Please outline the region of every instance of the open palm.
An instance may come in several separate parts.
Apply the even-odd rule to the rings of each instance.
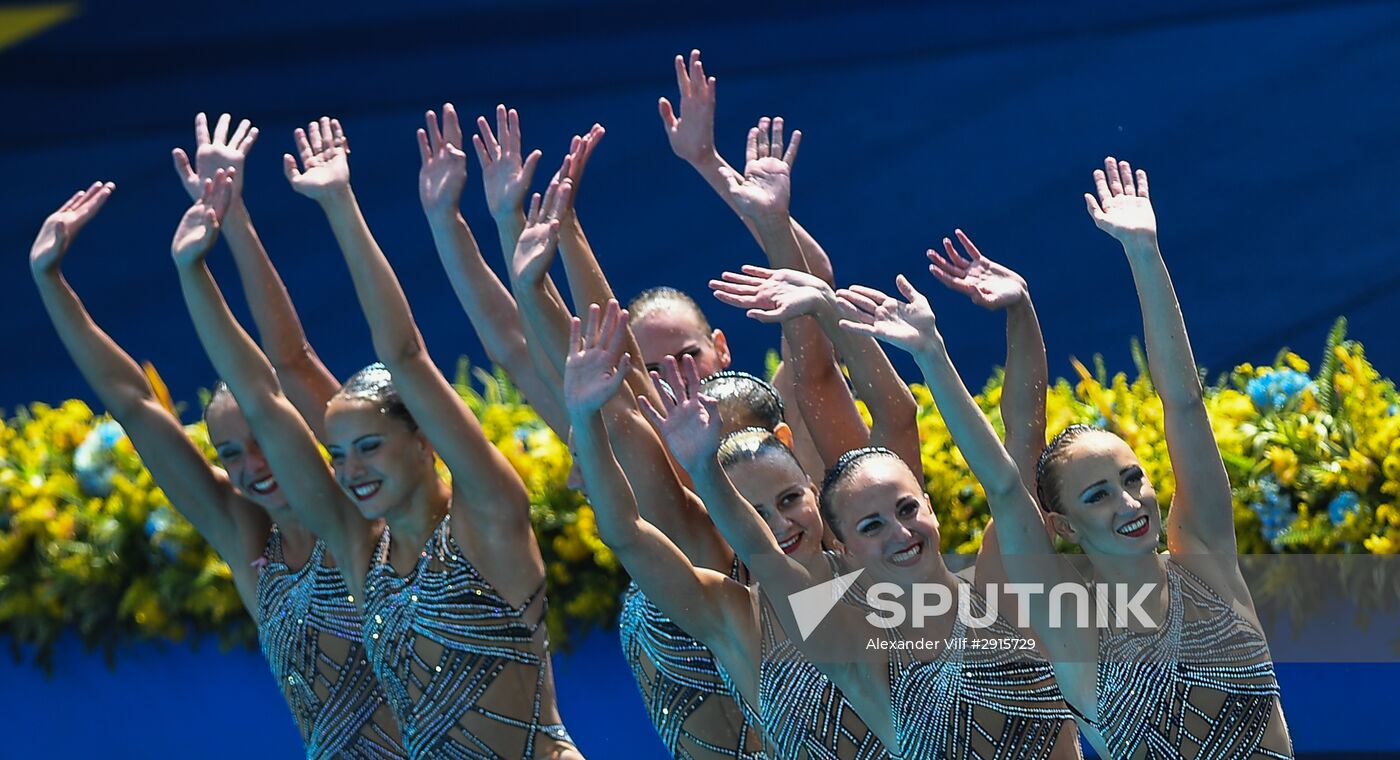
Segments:
[[[204,183],[213,179],[219,169],[231,171],[234,178],[233,194],[236,199],[241,195],[246,159],[260,131],[244,118],[233,131],[229,131],[231,117],[228,113],[221,114],[211,137],[206,114],[200,112],[195,118],[196,152],[193,165],[183,149],[177,148],[172,151],[176,170],[192,202],[198,200],[202,194]]]
[[[457,212],[467,177],[466,153],[461,149],[463,136],[455,109],[450,102],[443,106],[442,124],[440,129],[435,113],[430,110],[425,113],[426,129],[419,129],[417,133],[421,162],[419,181],[420,202],[428,216]]]
[[[601,311],[596,303],[591,305],[586,326],[576,316],[572,321],[569,352],[565,361],[564,384],[565,403],[572,413],[594,413],[616,395],[626,376],[626,367],[631,357],[623,351],[626,335],[627,315],[614,299]]]
[[[297,169],[297,162],[290,154],[284,155],[284,171],[295,192],[320,202],[349,187],[348,144],[339,121],[324,117],[318,122],[311,122],[306,130],[298,129],[294,132],[301,162],[301,170]]]
[[[742,274],[724,271],[721,280],[713,280],[709,283],[717,299],[729,305],[747,309],[747,316],[762,322],[781,322],[801,316],[814,314],[830,305],[833,294],[825,282],[811,274],[788,269],[771,269],[745,264]]]
[[[1105,159],[1104,168],[1093,173],[1097,198],[1091,194],[1085,194],[1088,211],[1098,227],[1125,245],[1155,238],[1157,234],[1157,225],[1150,199],[1147,175],[1144,170],[1134,171],[1127,161],[1118,161],[1110,156]]]
[[[873,337],[913,354],[917,354],[925,350],[937,335],[936,322],[928,300],[911,285],[901,274],[897,279],[897,287],[909,301],[903,302],[875,289],[857,285],[837,292],[842,315],[841,326],[854,332]]]
[[[557,249],[560,218],[572,192],[571,181],[556,179],[549,186],[543,198],[537,192],[533,197],[530,210],[526,218],[526,225],[519,237],[511,262],[512,274],[515,279],[522,282],[535,283],[543,280],[553,262]]]
[[[115,189],[114,183],[95,182],[88,189],[77,192],[57,210],[46,218],[31,248],[30,259],[31,269],[36,272],[47,272],[57,268],[75,236],[97,213]]]
[[[496,110],[497,129],[494,133],[484,117],[479,117],[477,123],[479,134],[473,136],[472,141],[482,168],[483,181],[488,208],[493,217],[499,220],[503,216],[520,212],[541,153],[537,149],[526,157],[522,156],[519,116],[515,109],[508,109],[501,103]]]
[[[202,195],[187,210],[179,223],[172,242],[171,253],[177,265],[186,266],[200,262],[217,239],[220,224],[231,202],[233,182],[232,174],[221,169],[217,171],[214,179],[206,181]]]
[[[950,239],[943,238],[944,251],[942,255],[934,249],[927,250],[931,273],[945,285],[951,289],[966,295],[977,305],[994,310],[1004,309],[1020,301],[1025,297],[1027,288],[1025,280],[1016,272],[984,256],[962,230],[954,232],[969,256],[961,257]]]
[[[715,400],[699,392],[700,379],[693,357],[685,355],[680,366],[673,357],[666,357],[663,366],[663,373],[671,391],[680,395],[676,398],[659,382],[660,378],[653,372],[663,409],[657,410],[646,396],[638,398],[642,410],[660,434],[677,461],[688,471],[694,473],[715,457],[720,445],[722,431],[718,405]]]
[[[688,66],[684,56],[676,55],[675,64],[680,101],[679,105],[680,115],[676,115],[669,100],[663,97],[659,101],[659,112],[674,154],[693,165],[715,157],[714,130],[716,99],[714,78],[705,76],[699,50],[692,50]]]

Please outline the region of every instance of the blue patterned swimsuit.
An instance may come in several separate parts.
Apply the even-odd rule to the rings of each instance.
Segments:
[[[1279,689],[1267,643],[1261,633],[1208,585],[1182,565],[1169,558],[1164,562],[1168,583],[1167,620],[1158,630],[1146,633],[1106,628],[1100,630],[1097,681],[1097,723],[1081,719],[1098,730],[1115,758],[1138,760],[1176,760],[1187,756],[1201,760],[1291,759],[1292,746],[1270,749],[1262,746],[1279,701]]]
[[[534,757],[537,748],[556,741],[573,744],[562,724],[541,722],[547,707],[553,709],[553,689],[547,639],[543,627],[545,608],[544,582],[519,605],[511,605],[477,572],[450,534],[450,514],[435,529],[412,571],[400,577],[388,561],[390,534],[386,527],[373,558],[365,586],[364,633],[369,659],[399,722],[410,757],[437,760],[496,760]],[[506,714],[520,710],[520,694],[530,695],[526,716]]]
[[[755,723],[750,722],[708,648],[689,635],[661,612],[633,582],[625,594],[618,626],[623,652],[640,690],[650,718],[662,742],[673,757],[679,760],[708,760],[712,758],[735,758],[739,760],[763,760],[762,741]],[[739,564],[736,560],[731,576],[737,580]]]
[[[325,545],[318,539],[306,563],[298,570],[289,569],[284,557],[280,532],[273,528],[264,552],[265,563],[259,573],[257,591],[259,644],[290,707],[306,747],[306,758],[351,758],[357,760],[389,760],[407,757],[400,741],[398,728],[365,656],[361,639],[361,619],[339,570],[324,565]]]
[[[941,642],[933,659],[923,660],[913,655],[914,649],[894,649],[889,664],[891,711],[900,759],[911,760],[949,759],[1041,760],[1051,757],[1066,722],[1072,719],[1049,663],[1038,652],[999,647],[994,641],[1012,642],[1026,638],[1000,615],[983,628],[970,628],[959,613],[948,637]],[[969,615],[977,621],[986,615],[986,599],[969,584],[962,584],[960,593],[966,595]]]

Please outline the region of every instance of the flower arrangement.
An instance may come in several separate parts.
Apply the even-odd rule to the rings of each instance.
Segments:
[[[215,632],[225,645],[252,643],[255,633],[231,584],[229,569],[169,504],[116,424],[72,399],[55,408],[35,403],[0,424],[0,628],[17,656],[31,646],[40,665],[47,665],[52,643],[65,628],[111,656],[120,643],[135,639],[181,640],[193,633]],[[1400,395],[1366,360],[1362,344],[1345,338],[1345,322],[1338,320],[1317,368],[1287,350],[1268,366],[1241,365],[1204,389],[1206,402],[1231,483],[1237,537],[1241,553],[1398,554],[1400,544]],[[461,362],[455,384],[493,441],[520,472],[531,494],[532,516],[547,569],[550,598],[548,625],[555,646],[567,646],[571,635],[612,622],[627,579],[615,556],[599,539],[593,513],[582,495],[566,486],[571,463],[567,448],[544,424],[501,373],[473,370]],[[1134,344],[1135,377],[1109,373],[1097,356],[1092,369],[1074,360],[1075,378],[1056,381],[1047,397],[1048,434],[1080,422],[1102,425],[1123,437],[1135,449],[1165,506],[1174,490],[1160,406],[1140,347]],[[976,552],[988,519],[985,499],[923,385],[914,385],[926,483],[941,522],[944,552]],[[998,373],[986,384],[976,400],[998,427],[1002,376]],[[186,430],[214,462],[202,423]],[[1395,580],[1376,581],[1400,599],[1400,573]]]

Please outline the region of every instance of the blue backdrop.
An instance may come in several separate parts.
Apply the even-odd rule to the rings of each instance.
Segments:
[[[1088,2],[971,4],[709,3],[400,2],[298,6],[267,0],[212,5],[160,2],[69,4],[74,16],[0,50],[0,230],[8,254],[0,258],[0,313],[7,340],[0,406],[92,396],[63,354],[28,281],[25,252],[44,215],[93,178],[117,181],[117,195],[78,241],[65,269],[96,318],[136,357],[155,362],[177,398],[190,403],[213,376],[185,316],[166,250],[186,199],[169,165],[172,146],[192,147],[192,116],[199,110],[252,118],[263,133],[248,165],[246,202],[292,292],[313,344],[340,377],[372,360],[368,334],[327,228],[313,204],[289,190],[278,166],[295,126],[326,113],[342,119],[355,147],[352,176],[365,213],[402,278],[429,346],[444,368],[460,354],[483,359],[439,269],[416,197],[416,130],[425,109],[451,99],[466,117],[488,112],[501,100],[521,110],[526,147],[545,150],[541,181],[576,134],[598,120],[609,129],[580,194],[580,215],[619,295],[664,282],[703,295],[705,280],[759,255],[744,229],[667,146],[656,112],[657,96],[676,97],[670,58],[698,46],[719,83],[718,142],[731,163],[741,161],[744,132],[760,115],[780,114],[806,133],[794,185],[794,211],[831,253],[839,280],[889,287],[896,272],[908,272],[933,298],[955,359],[974,385],[1000,362],[1004,348],[1000,320],[940,291],[923,269],[922,251],[957,226],[1029,280],[1044,322],[1053,372],[1068,372],[1067,358],[1103,352],[1112,368],[1128,368],[1128,341],[1141,330],[1132,283],[1115,245],[1091,226],[1081,196],[1106,152],[1149,169],[1165,247],[1200,362],[1219,372],[1240,361],[1267,361],[1286,343],[1313,359],[1332,318],[1345,313],[1384,375],[1400,371],[1400,344],[1390,335],[1400,272],[1393,178],[1400,170],[1400,7],[1393,3],[1192,0],[1166,5]],[[109,674],[70,645],[53,680],[0,664],[0,726],[11,727],[2,755],[143,756],[294,755],[293,728],[256,655],[140,649]],[[1285,664],[1279,674],[1300,747],[1397,746],[1379,705],[1393,703],[1395,670]],[[611,639],[597,635],[559,668],[560,698],[575,734],[598,756],[632,756],[646,725]],[[738,366],[755,370],[778,334],[704,298],[714,322],[729,333]],[[464,210],[493,262],[498,263],[474,161]],[[226,255],[215,254],[216,273],[232,297],[238,288]]]

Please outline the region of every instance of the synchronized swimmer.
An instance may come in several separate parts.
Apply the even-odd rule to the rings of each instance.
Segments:
[[[1094,224],[1122,245],[1140,301],[1152,380],[1160,396],[1176,488],[1167,517],[1135,453],[1111,431],[1074,425],[1047,441],[1045,343],[1026,279],[986,255],[959,229],[923,262],[943,286],[1007,317],[1001,439],[951,362],[930,301],[901,274],[896,297],[860,284],[838,289],[832,259],[790,212],[791,172],[803,136],[775,116],[750,128],[742,171],[715,150],[716,83],[695,52],[674,59],[680,101],[658,103],[672,152],[692,166],[749,229],[765,258],[710,281],[717,300],[782,328],[781,364],[772,384],[732,369],[728,342],[689,295],[670,287],[651,288],[622,309],[574,209],[587,163],[606,133],[599,124],[574,139],[544,191],[527,198],[542,152],[523,150],[519,114],[503,105],[467,139],[453,105],[427,113],[419,131],[420,201],[447,277],[481,344],[574,455],[571,485],[586,490],[602,537],[633,577],[621,618],[622,647],[666,751],[683,760],[873,760],[877,758],[1079,758],[1081,738],[1105,758],[1220,760],[1293,757],[1272,659],[1237,559],[1229,483],[1214,439],[1182,314],[1160,249],[1146,171],[1107,157],[1084,201]],[[525,484],[430,357],[396,275],[364,219],[350,182],[350,146],[339,120],[324,117],[297,131],[283,167],[293,191],[318,204],[344,257],[378,360],[340,383],[319,360],[243,203],[244,162],[259,133],[249,122],[198,115],[194,156],[174,150],[175,169],[191,200],[171,243],[184,301],[203,348],[221,378],[204,412],[220,467],[209,465],[135,363],[91,318],[60,269],[71,243],[116,189],[101,181],[75,194],[46,220],[30,252],[31,272],[61,342],[169,498],[224,558],[311,758],[582,759],[556,699],[545,620],[546,578]],[[972,567],[955,573],[945,562],[924,476],[914,398],[881,347],[882,343],[912,354],[954,441],[986,493],[992,516]],[[508,276],[494,274],[459,208],[474,150]],[[220,234],[228,241],[260,340],[254,341],[234,317],[205,261]],[[1055,550],[1056,540],[1077,545],[1088,560],[1088,577]],[[562,288],[549,273],[558,257],[568,280]]]

